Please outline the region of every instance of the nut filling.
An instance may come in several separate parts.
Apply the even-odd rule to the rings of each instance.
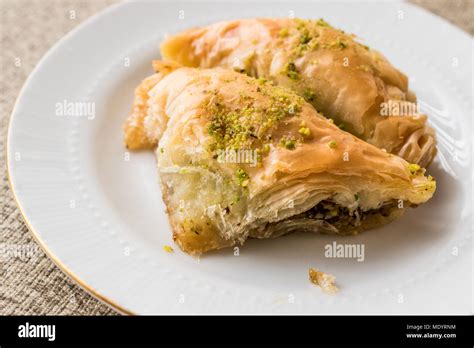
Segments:
[[[277,222],[269,223],[262,228],[254,229],[250,231],[250,237],[261,238],[276,237],[281,235],[299,231],[343,234],[347,234],[348,226],[355,227],[361,226],[363,222],[371,217],[376,216],[388,217],[395,211],[399,209],[397,200],[387,201],[377,208],[364,211],[360,208],[350,210],[335,203],[329,200],[323,200],[312,208],[302,213],[298,214]]]
[[[296,218],[303,217],[313,219],[323,220],[337,228],[340,226],[358,226],[366,219],[370,216],[376,215],[380,215],[388,218],[394,209],[398,209],[397,201],[395,200],[389,201],[384,203],[378,208],[365,211],[358,207],[358,208],[352,211],[333,202],[326,200],[320,202],[315,206],[309,210],[298,215],[294,216],[290,218]]]

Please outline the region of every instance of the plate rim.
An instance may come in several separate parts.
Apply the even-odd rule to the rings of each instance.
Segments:
[[[17,194],[12,179],[10,164],[10,156],[12,123],[13,117],[16,113],[17,108],[27,86],[44,64],[53,51],[57,50],[60,46],[84,27],[97,20],[104,15],[114,11],[126,4],[126,2],[119,2],[119,3],[108,6],[88,18],[68,32],[52,45],[40,59],[23,84],[17,96],[9,118],[6,140],[6,172],[8,184],[16,206],[28,230],[47,257],[67,276],[82,289],[102,303],[124,315],[137,315],[136,313],[128,309],[96,290],[63,263],[49,248],[43,240],[38,232],[35,230],[30,222]]]
[[[40,59],[28,76],[22,86],[17,96],[9,118],[6,139],[6,173],[8,184],[12,194],[13,199],[28,230],[48,258],[67,276],[82,289],[95,298],[120,314],[127,315],[140,315],[124,307],[108,297],[102,294],[91,286],[68,267],[52,252],[38,232],[33,228],[21,203],[13,184],[10,164],[11,158],[10,154],[11,144],[12,121],[17,111],[19,103],[23,96],[25,90],[49,57],[54,52],[70,38],[85,27],[99,20],[105,15],[109,14],[133,3],[126,0],[106,7],[91,16],[69,31],[50,47]],[[473,37],[468,33],[455,25],[448,20],[419,6],[403,1],[394,1],[418,11],[435,19],[449,25],[450,29],[474,43]],[[255,2],[271,2],[271,0],[261,0]],[[170,2],[166,0],[159,0],[156,2]],[[304,0],[296,2],[309,2]],[[183,1],[186,2],[194,2],[192,1]]]

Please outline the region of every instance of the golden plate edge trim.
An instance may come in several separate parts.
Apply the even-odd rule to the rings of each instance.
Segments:
[[[20,90],[9,118],[7,135],[6,140],[6,154],[7,180],[15,203],[21,215],[26,226],[36,242],[41,248],[48,258],[65,274],[85,291],[103,303],[122,314],[129,315],[137,315],[133,312],[123,307],[104,295],[101,294],[91,286],[84,281],[79,277],[65,265],[61,261],[47,246],[33,227],[27,217],[21,205],[12,182],[11,177],[9,152],[10,148],[10,141],[11,123],[17,107],[18,101],[23,94],[25,87],[29,82],[30,74]]]

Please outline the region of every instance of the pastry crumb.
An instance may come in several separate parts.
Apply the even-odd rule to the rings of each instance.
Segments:
[[[336,279],[333,275],[322,272],[314,268],[310,268],[309,271],[309,278],[311,282],[321,287],[322,290],[327,293],[334,293],[338,291],[339,290],[337,286],[335,284],[335,279]]]
[[[166,245],[164,247],[163,245],[163,250],[169,253],[171,253],[175,250],[170,246]]]

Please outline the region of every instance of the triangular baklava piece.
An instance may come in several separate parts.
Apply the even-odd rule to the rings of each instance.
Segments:
[[[184,65],[204,68],[223,67],[235,70],[257,78],[261,77],[271,80],[281,86],[289,87],[304,98],[326,117],[334,120],[336,124],[363,140],[426,168],[436,154],[436,137],[433,129],[427,125],[427,118],[418,108],[415,95],[409,91],[407,77],[395,68],[379,53],[356,41],[354,36],[334,28],[322,20],[280,19],[247,19],[216,23],[207,27],[188,30],[167,39],[161,46],[161,52],[164,58],[174,60]]]
[[[309,231],[342,234],[353,234],[388,222],[401,215],[405,207],[418,205],[430,199],[435,191],[435,180],[424,175],[424,169],[377,148],[340,129],[321,115],[302,98],[286,88],[278,87],[267,81],[220,68],[211,69],[181,68],[173,64],[157,61],[154,65],[157,73],[143,82],[136,90],[135,107],[125,126],[125,142],[129,148],[156,148],[161,185],[175,240],[185,252],[194,254],[243,243],[248,237],[263,238],[273,237],[296,231]]]

